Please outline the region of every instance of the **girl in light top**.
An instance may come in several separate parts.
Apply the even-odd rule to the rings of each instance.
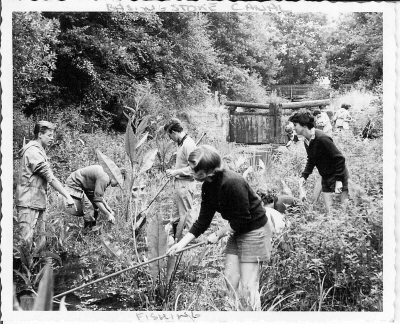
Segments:
[[[313,115],[315,119],[315,128],[321,130],[329,136],[332,137],[332,125],[330,121],[329,117],[326,112],[322,112],[321,110],[317,109],[313,111]]]
[[[346,104],[342,104],[341,107],[336,113],[333,119],[335,122],[335,128],[336,126],[339,130],[344,129],[349,129],[349,122],[353,120],[352,119],[348,110],[351,106],[351,105]]]

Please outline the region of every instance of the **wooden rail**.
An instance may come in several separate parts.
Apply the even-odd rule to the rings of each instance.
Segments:
[[[330,99],[326,99],[322,100],[305,101],[299,102],[292,102],[277,104],[252,103],[247,102],[231,101],[227,101],[223,104],[226,106],[237,107],[249,108],[264,109],[270,109],[275,105],[283,109],[287,109],[308,108],[313,107],[324,106],[329,105],[331,101]]]

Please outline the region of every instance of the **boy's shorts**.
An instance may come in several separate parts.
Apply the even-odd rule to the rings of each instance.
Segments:
[[[321,182],[322,186],[322,192],[335,192],[336,180],[335,176],[331,176],[333,177],[326,178],[322,178]],[[347,168],[345,170],[344,180],[343,178],[342,182],[342,186],[343,184],[342,191],[348,191],[348,180],[349,176]]]
[[[226,250],[226,254],[238,255],[239,262],[261,262],[268,261],[270,257],[271,251],[271,236],[270,231],[267,230],[266,226],[262,226],[261,228],[242,234],[234,234],[229,237],[227,243]]]

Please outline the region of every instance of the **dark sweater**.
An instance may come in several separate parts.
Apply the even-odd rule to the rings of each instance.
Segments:
[[[315,130],[315,139],[311,140],[308,147],[304,142],[307,153],[307,163],[303,172],[302,175],[306,180],[312,172],[314,167],[317,167],[319,174],[325,179],[334,176],[336,181],[343,181],[345,173],[345,158],[334,144],[332,138],[327,135],[323,132],[319,130]]]
[[[237,234],[241,234],[246,233],[264,226],[267,222],[267,218],[265,214],[265,210],[259,197],[252,189],[242,175],[233,171],[225,170],[217,172],[212,182],[204,182],[202,186],[202,199],[200,211],[198,219],[193,225],[190,231],[196,238],[204,233],[211,223],[212,219],[216,212],[220,213],[223,219],[228,220],[231,227]]]

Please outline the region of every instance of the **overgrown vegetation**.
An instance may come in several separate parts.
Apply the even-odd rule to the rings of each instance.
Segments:
[[[166,247],[164,227],[172,213],[172,187],[168,184],[147,211],[146,224],[138,231],[138,217],[165,182],[163,172],[173,164],[175,146],[163,135],[162,126],[170,116],[184,116],[189,108],[203,110],[215,103],[213,97],[216,90],[221,99],[278,103],[286,100],[273,93],[268,96],[266,89],[273,84],[299,84],[314,83],[324,76],[331,79],[334,90],[313,89],[307,96],[313,99],[332,97],[332,109],[337,110],[343,102],[351,105],[350,113],[354,119],[348,132],[334,134],[334,141],[346,157],[351,179],[359,185],[353,188],[349,211],[343,215],[335,204],[332,218],[326,218],[321,200],[312,211],[307,203],[288,210],[288,226],[283,233],[273,238],[274,251],[270,262],[264,264],[260,284],[263,310],[290,311],[382,311],[382,215],[383,180],[382,165],[383,102],[382,75],[382,13],[351,13],[341,16],[335,24],[323,13],[292,13],[283,12],[266,14],[240,13],[173,13],[47,12],[41,13],[17,12],[13,13],[13,133],[14,181],[19,167],[18,152],[24,141],[31,139],[35,120],[48,119],[57,124],[56,139],[48,151],[54,173],[63,182],[75,169],[99,163],[97,149],[128,172],[123,187],[107,188],[106,200],[116,213],[116,225],[111,225],[103,219],[89,232],[83,230],[83,220],[65,213],[61,196],[50,189],[45,233],[46,241],[36,254],[28,254],[17,247],[20,240],[17,223],[14,227],[14,280],[16,287],[15,309],[106,310],[194,310],[198,311],[237,310],[226,297],[223,269],[225,238],[216,245],[197,247],[182,254],[170,282],[165,282],[165,265],[162,261],[130,271],[70,294],[60,303],[48,303],[53,295],[162,255]],[[224,158],[225,165],[244,175],[255,189],[265,186],[282,190],[283,179],[295,197],[299,196],[297,179],[305,164],[306,153],[301,143],[291,145],[287,151],[265,146],[261,158],[244,146],[207,137],[201,142],[216,146]],[[189,133],[195,140],[200,137],[196,122],[187,118]],[[360,135],[369,120],[372,125],[369,139],[363,140]],[[315,180],[315,173],[307,181],[307,197],[309,202]],[[131,189],[144,185],[145,193],[132,198]],[[209,232],[224,224],[218,215],[213,221]],[[343,93],[340,86],[351,82],[351,91]],[[51,288],[52,282],[49,262],[54,270],[54,293]],[[200,184],[196,193],[196,209],[200,200]],[[49,289],[39,289],[40,280]],[[40,298],[33,298],[38,290]]]
[[[334,133],[334,141],[346,157],[351,179],[360,186],[352,195],[348,214],[342,214],[336,204],[331,218],[326,218],[322,201],[311,211],[307,204],[289,209],[287,216],[289,223],[284,233],[273,238],[274,251],[270,262],[264,264],[260,286],[263,310],[292,311],[382,311],[382,260],[383,256],[382,233],[383,198],[382,151],[382,138],[365,141],[358,134],[356,122],[347,134]],[[118,187],[108,189],[106,199],[116,213],[117,223],[113,226],[103,220],[89,233],[83,233],[83,220],[64,213],[62,198],[51,191],[46,232],[47,242],[38,255],[23,255],[17,247],[19,238],[17,228],[15,234],[14,266],[18,297],[26,296],[27,291],[37,290],[44,268],[46,258],[52,257],[55,277],[54,295],[155,257],[154,244],[161,244],[166,237],[161,230],[172,212],[171,187],[167,186],[148,212],[148,222],[133,240],[132,220],[150,201],[164,182],[162,170],[175,148],[154,130],[143,144],[143,151],[164,147],[161,159],[157,158],[152,169],[136,178],[136,184],[146,184],[146,194],[132,200],[128,219],[126,212],[126,194]],[[216,245],[199,247],[184,253],[169,284],[165,282],[165,268],[163,264],[138,268],[66,296],[66,308],[70,310],[186,310],[208,311],[217,310],[236,310],[236,306],[228,303],[223,275],[224,239]],[[95,150],[99,150],[132,173],[132,164],[126,153],[125,135],[97,131],[93,134],[84,133],[84,120],[76,116],[65,123],[60,119],[57,141],[49,151],[53,167],[58,177],[64,180],[72,170],[98,162]],[[304,166],[306,155],[303,144],[291,145],[286,153],[265,147],[267,154],[260,160],[243,146],[206,139],[204,143],[210,142],[219,149],[227,166],[245,175],[255,189],[261,186],[282,189],[282,178],[295,196],[299,196],[297,178]],[[362,107],[365,97],[359,95],[359,90],[355,90],[336,101],[352,101],[354,107]],[[365,108],[380,114],[379,96],[365,92],[372,99]],[[310,198],[315,180],[314,173],[307,182],[307,193]],[[214,220],[209,231],[225,223],[218,215]],[[162,122],[155,121],[154,129],[158,129]],[[200,201],[198,185],[195,201]],[[58,309],[59,304],[55,303],[52,308]],[[15,173],[19,160],[15,160]],[[368,165],[365,160],[376,161]]]

